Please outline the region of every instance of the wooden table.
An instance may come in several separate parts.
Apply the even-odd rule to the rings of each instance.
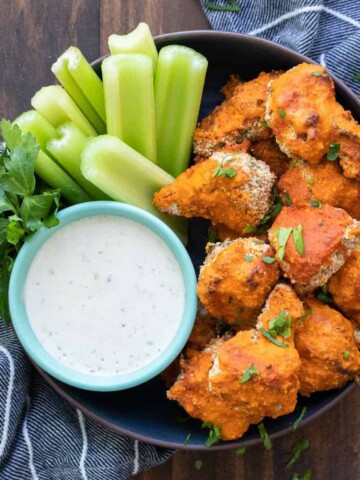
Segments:
[[[141,21],[148,22],[154,34],[174,31],[210,28],[197,0],[0,0],[0,60],[1,64],[0,87],[1,115],[11,119],[30,107],[30,98],[40,87],[55,82],[49,68],[59,55],[71,44],[77,45],[90,61],[107,52],[107,38],[112,33],[125,33],[132,29]],[[313,471],[313,480],[360,480],[360,392],[356,388],[351,394],[330,411],[296,433],[275,441],[273,450],[269,452],[260,447],[249,448],[244,457],[237,457],[233,451],[197,453],[193,452],[177,452],[172,460],[163,465],[133,478],[139,480],[186,480],[193,479],[242,480],[280,480],[291,479],[292,475],[284,467],[289,457],[293,443],[303,435],[310,439],[312,447],[302,455],[294,471],[301,473],[309,466]],[[198,472],[194,469],[197,458],[203,460],[203,468]]]

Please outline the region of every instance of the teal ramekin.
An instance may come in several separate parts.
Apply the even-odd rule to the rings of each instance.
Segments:
[[[127,389],[144,383],[156,376],[168,366],[180,353],[190,335],[195,319],[197,306],[196,285],[196,277],[192,262],[184,246],[172,230],[160,220],[151,214],[139,208],[125,204],[109,201],[96,201],[81,204],[67,208],[59,212],[58,217],[60,221],[59,225],[50,229],[43,227],[36,232],[34,236],[23,245],[15,261],[11,275],[9,289],[9,300],[10,312],[14,329],[23,347],[32,360],[45,371],[57,379],[65,383],[78,388],[95,391],[114,391]],[[152,361],[140,369],[133,372],[111,376],[99,376],[82,373],[68,367],[52,356],[46,351],[33,331],[26,312],[24,301],[24,287],[30,266],[35,256],[43,244],[57,231],[70,223],[84,218],[103,215],[113,215],[129,219],[139,223],[153,231],[166,243],[176,257],[183,277],[185,288],[185,304],[183,318],[175,335],[169,346]]]

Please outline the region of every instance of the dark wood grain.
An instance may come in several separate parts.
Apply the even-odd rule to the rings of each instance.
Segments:
[[[0,87],[1,116],[12,118],[30,107],[30,99],[37,89],[54,81],[49,67],[61,52],[72,44],[79,46],[90,61],[107,51],[107,38],[110,33],[126,33],[142,21],[148,22],[154,34],[173,31],[208,28],[208,23],[203,14],[198,0],[0,0],[0,17],[2,21],[0,32],[0,60],[1,64]],[[243,457],[236,456],[234,451],[197,453],[193,452],[178,452],[168,463],[132,478],[138,480],[195,480],[199,479],[234,480],[291,480],[293,471],[301,473],[309,466],[313,471],[312,480],[360,480],[360,390],[356,389],[332,410],[297,432],[275,441],[273,451],[267,452],[261,447],[250,447]],[[293,470],[287,471],[284,466],[288,460],[293,443],[304,435],[311,440],[311,447],[303,455]],[[203,468],[198,472],[194,469],[197,458],[203,460]]]

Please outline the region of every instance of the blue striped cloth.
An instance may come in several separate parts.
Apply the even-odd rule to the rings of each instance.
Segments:
[[[0,480],[120,480],[166,460],[173,453],[113,433],[99,426],[62,400],[32,369],[15,337],[11,327],[6,327],[0,318]],[[323,65],[349,85],[360,96],[360,82],[353,79],[354,75],[360,72],[360,0],[234,0],[241,8],[240,12],[228,12],[212,10],[206,7],[207,3],[228,7],[230,2],[223,0],[200,0],[213,29],[247,33],[269,39],[309,56]]]
[[[360,80],[354,80],[353,76],[360,72],[360,0],[234,0],[234,4],[240,7],[240,12],[228,12],[212,10],[205,5],[209,4],[220,6],[231,6],[233,2],[226,0],[200,0],[213,29],[249,34],[268,39],[308,56],[322,65],[345,82],[356,94],[360,96]]]
[[[6,326],[0,318],[0,480],[120,480],[163,462],[171,456],[172,451],[162,449],[115,434],[101,427],[72,407],[55,393],[30,366],[12,328]]]

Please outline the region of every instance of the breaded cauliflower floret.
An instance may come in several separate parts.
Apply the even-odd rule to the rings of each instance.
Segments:
[[[210,314],[231,324],[239,325],[251,323],[255,325],[257,317],[261,310],[269,293],[275,284],[279,276],[280,270],[277,262],[266,263],[262,260],[274,259],[274,252],[269,245],[256,238],[240,238],[233,241],[225,241],[224,243],[208,244],[208,254],[203,265],[200,270],[197,292],[200,300],[204,305]]]
[[[248,225],[256,226],[271,208],[273,199],[272,190],[275,178],[266,164],[244,153],[229,155],[215,154],[209,159],[190,168],[180,175],[172,184],[165,187],[154,195],[154,205],[161,211],[174,215],[189,217],[202,217],[210,220],[216,224],[220,223],[241,234]]]
[[[350,111],[347,111],[338,103],[334,111],[334,119],[336,131],[336,140],[339,144],[339,154],[341,166],[343,167],[344,175],[350,178],[355,178],[360,180],[360,126],[353,117]]]
[[[236,144],[241,142],[246,138],[253,140],[257,139],[268,138],[272,136],[271,130],[266,125],[264,120],[265,114],[265,104],[267,96],[267,86],[270,80],[277,77],[280,73],[276,72],[266,73],[262,72],[258,77],[248,82],[240,83],[236,86],[233,83],[230,87],[225,86],[225,92],[226,98],[222,104],[214,109],[212,113],[203,119],[195,131],[194,138],[194,150],[195,154],[201,157],[209,157],[215,151],[228,144]]]
[[[306,299],[305,301],[312,313],[299,323],[295,335],[295,346],[300,355],[301,365],[299,374],[300,384],[300,393],[305,396],[317,391],[323,391],[342,387],[347,382],[354,379],[360,371],[360,353],[355,342],[353,324],[334,309],[315,299]]]
[[[277,346],[259,332],[255,329],[239,332],[229,341],[219,340],[214,342],[206,349],[190,360],[183,360],[181,366],[182,372],[174,386],[168,392],[168,398],[179,402],[190,416],[215,424],[220,430],[221,436],[225,441],[241,437],[251,424],[258,424],[266,415],[275,418],[293,411],[296,405],[299,382],[297,377],[300,366],[299,356],[293,345],[292,336],[286,340],[280,336],[276,338],[282,341],[283,347]],[[264,314],[259,317],[259,321],[265,326],[269,319],[275,319],[285,312],[295,325],[304,312],[302,305],[291,288],[284,285],[278,285],[269,297]],[[255,373],[244,381],[244,373],[250,369],[255,369]]]
[[[284,73],[270,83],[266,109],[266,119],[273,132],[281,150],[293,159],[304,159],[311,163],[315,164],[319,162],[329,150],[329,146],[336,141],[333,134],[332,109],[335,104],[335,91],[333,82],[329,74],[323,67],[306,63],[302,63]]]
[[[272,246],[277,253],[276,256],[281,266],[283,273],[294,285],[296,291],[300,294],[305,294],[326,283],[331,276],[344,264],[346,259],[360,243],[360,223],[352,219],[344,210],[325,205],[321,208],[292,206],[283,208],[269,231],[269,239]],[[282,246],[284,239],[288,238],[286,244]],[[294,234],[297,239],[297,246],[294,240]]]
[[[328,288],[333,297],[334,302],[342,311],[346,316],[355,321],[360,325],[360,250],[355,250],[346,261],[342,268],[331,277],[328,284]]]
[[[280,192],[285,200],[290,198],[293,205],[300,206],[305,206],[315,202],[325,203],[335,207],[344,208],[354,219],[360,219],[360,184],[357,180],[350,179],[344,176],[338,163],[325,161],[316,165],[312,165],[303,161],[297,161],[295,165],[286,172],[280,179],[278,185]]]

